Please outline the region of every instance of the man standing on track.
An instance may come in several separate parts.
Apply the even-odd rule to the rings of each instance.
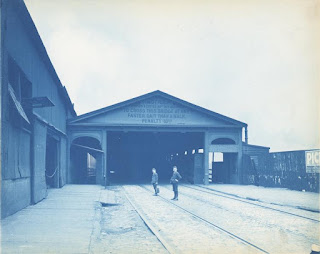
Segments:
[[[155,193],[154,195],[157,196],[158,194],[158,186],[157,188],[158,182],[158,173],[157,175],[156,170],[154,167],[152,170],[152,180],[151,182],[153,186]]]
[[[173,174],[170,180],[170,182],[172,185],[173,186],[174,198],[171,199],[173,200],[178,200],[178,183],[181,178],[182,178],[180,174],[178,173],[177,168],[175,165],[173,168]]]

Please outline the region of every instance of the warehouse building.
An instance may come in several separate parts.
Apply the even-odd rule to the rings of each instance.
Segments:
[[[172,172],[172,166],[177,165],[186,182],[201,184],[207,184],[211,182],[232,183],[241,184],[243,180],[243,156],[262,150],[264,154],[269,152],[269,148],[248,145],[247,124],[211,111],[175,97],[160,91],[155,91],[150,93],[70,119],[68,123],[69,150],[69,168],[68,183],[95,183],[99,184],[128,183],[134,183],[149,182],[151,168],[156,167],[162,181],[167,182]]]
[[[22,0],[2,1],[1,10],[1,50],[0,54],[1,66],[1,170],[1,216],[5,217],[16,212],[27,206],[38,202],[47,196],[47,188],[57,188],[63,186],[67,179],[67,137],[66,122],[67,118],[76,116],[74,109],[65,87],[61,83],[49,58],[40,37],[24,3]]]

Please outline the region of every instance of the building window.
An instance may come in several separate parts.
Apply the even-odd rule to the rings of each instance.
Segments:
[[[32,83],[28,80],[26,76],[13,59],[9,56],[8,65],[8,82],[9,82],[8,86],[9,94],[11,98],[9,119],[13,124],[24,127],[29,128],[30,124],[29,119],[32,113],[32,108],[23,102],[26,100],[32,98]]]
[[[218,145],[223,144],[235,144],[237,143],[233,140],[229,138],[218,138],[214,140],[210,143],[213,144],[220,144]]]
[[[223,162],[224,160],[224,154],[220,152],[214,152],[213,157],[213,161],[216,162]]]

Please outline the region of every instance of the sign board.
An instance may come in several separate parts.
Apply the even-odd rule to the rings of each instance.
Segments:
[[[320,150],[313,150],[311,151],[305,151],[306,171],[308,173],[320,173]]]
[[[202,126],[212,126],[217,127],[224,126],[235,126],[219,118],[213,117],[189,107],[182,105],[171,100],[159,97],[153,97],[118,108],[105,113],[98,114],[89,119],[83,120],[87,123],[97,123],[107,125],[132,125],[155,126]]]
[[[123,111],[129,119],[138,119],[141,123],[148,124],[162,124],[183,123],[185,119],[189,117],[190,113],[189,109],[179,106],[164,100],[158,99],[146,101],[135,105],[129,106],[123,109]]]

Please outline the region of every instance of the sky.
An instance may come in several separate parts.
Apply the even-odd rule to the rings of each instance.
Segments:
[[[78,115],[157,90],[165,92],[177,97],[248,124],[249,143],[271,147],[270,151],[282,151],[320,148],[320,105],[319,101],[320,85],[320,0],[222,0],[200,1],[134,0],[24,0],[32,17],[62,84],[66,87],[73,102]]]

